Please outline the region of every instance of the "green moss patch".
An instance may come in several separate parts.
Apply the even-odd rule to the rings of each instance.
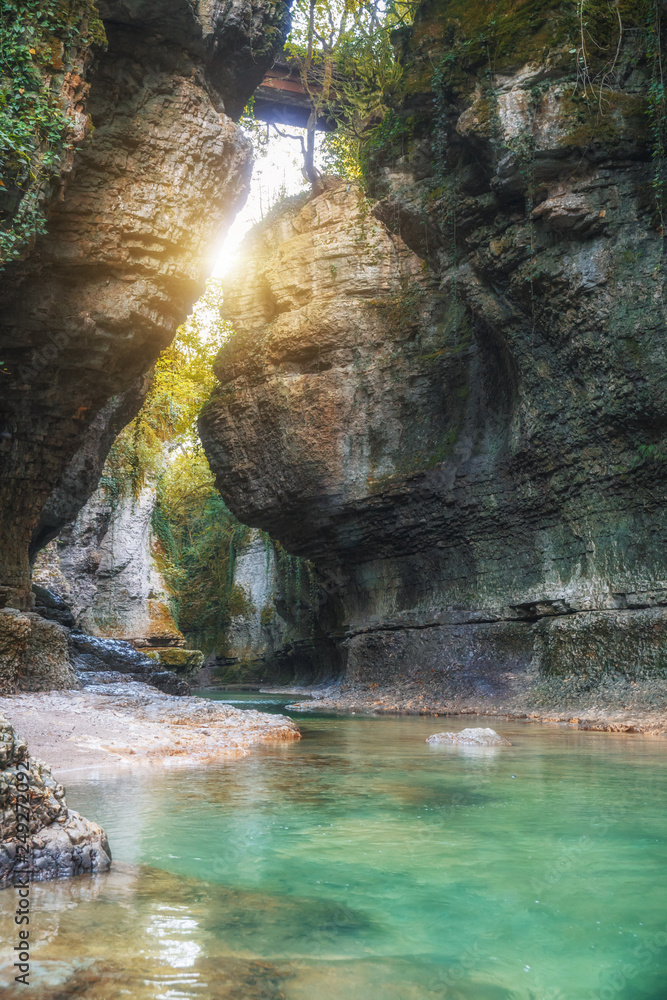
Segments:
[[[37,234],[44,232],[45,218],[42,203],[49,180],[57,174],[67,149],[71,149],[72,122],[63,106],[61,92],[67,71],[90,46],[106,44],[103,25],[91,0],[0,0],[0,266],[21,256]]]

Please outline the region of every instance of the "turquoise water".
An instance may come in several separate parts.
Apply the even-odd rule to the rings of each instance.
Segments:
[[[303,740],[253,750],[249,756],[202,769],[86,775],[68,783],[68,804],[106,826],[118,868],[113,875],[34,889],[44,934],[36,964],[46,996],[109,1000],[116,997],[335,1000],[663,1000],[667,999],[666,740],[483,720],[298,715]],[[512,740],[512,747],[469,749],[427,745],[429,733],[488,723]],[[229,700],[255,707],[257,695],[234,694]]]

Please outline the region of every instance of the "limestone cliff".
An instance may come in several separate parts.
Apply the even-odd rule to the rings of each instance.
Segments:
[[[185,639],[179,631],[168,608],[169,594],[153,558],[154,539],[151,532],[151,517],[155,502],[155,490],[147,484],[137,497],[127,495],[112,505],[103,488],[98,489],[79,513],[75,522],[64,529],[59,536],[39,553],[33,571],[33,583],[44,587],[63,599],[71,608],[76,627],[92,635],[130,640],[136,647],[185,646]]]
[[[246,607],[243,613],[232,616],[227,632],[226,659],[238,663],[262,662],[270,658],[281,645],[285,632],[285,623],[275,612],[275,598],[277,582],[276,561],[273,548],[259,532],[253,532],[243,550],[238,553],[234,562],[233,577],[234,586],[240,589],[245,600]]]
[[[58,182],[40,194],[48,211],[47,233],[38,236],[30,254],[6,266],[0,290],[0,354],[2,361],[0,409],[0,604],[28,610],[31,602],[28,561],[29,543],[44,544],[75,513],[96,486],[104,456],[119,428],[137,412],[145,387],[141,381],[199,294],[218,238],[245,195],[250,167],[250,149],[234,122],[281,45],[287,22],[287,5],[256,0],[197,2],[186,0],[140,0],[135,4],[106,0],[98,5],[109,44],[80,58],[70,52],[62,72],[77,69],[78,91],[73,106],[88,137],[77,152],[73,139]]]
[[[277,680],[288,681],[327,677],[335,673],[337,660],[331,634],[333,621],[329,597],[320,587],[311,564],[291,555],[260,532],[253,531],[243,548],[237,553],[233,566],[233,583],[243,600],[243,610],[232,616],[218,650],[216,661],[216,676],[223,674],[230,680]]]
[[[202,434],[223,495],[238,517],[275,535],[288,550],[312,558],[342,610],[348,678],[369,682],[418,681],[449,697],[490,705],[595,690],[629,701],[647,679],[646,697],[665,697],[667,618],[667,527],[664,510],[667,409],[663,243],[651,133],[650,65],[638,47],[639,29],[624,33],[612,72],[595,76],[598,100],[590,100],[590,82],[604,60],[590,61],[586,100],[573,58],[572,24],[546,4],[478,5],[458,0],[423,3],[414,26],[399,36],[405,75],[392,112],[367,137],[364,168],[375,202],[367,209],[354,187],[342,184],[270,221],[245,245],[246,262],[228,282],[225,303],[238,334],[220,354],[217,371],[221,383],[202,419]]]

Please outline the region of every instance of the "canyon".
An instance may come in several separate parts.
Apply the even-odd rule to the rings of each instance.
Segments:
[[[320,177],[315,190],[281,202],[247,237],[224,284],[224,313],[235,329],[214,364],[218,383],[200,416],[199,432],[221,496],[247,534],[229,579],[248,599],[227,628],[227,660],[289,672],[300,681],[337,680],[320,705],[378,710],[497,713],[577,722],[587,713],[620,730],[664,729],[667,690],[667,590],[664,179],[655,57],[636,13],[625,10],[614,60],[571,47],[576,24],[542,0],[495,11],[460,0],[423,0],[413,22],[392,36],[402,69],[381,120],[369,117],[360,133],[360,178]],[[165,587],[151,560],[151,489],[114,508],[97,488],[112,442],[139,410],[151,384],[153,366],[202,291],[215,245],[247,195],[253,157],[236,119],[283,48],[290,15],[284,3],[169,0],[99,3],[99,27],[78,48],[69,35],[40,56],[44,77],[72,116],[72,135],[55,173],[33,190],[48,223],[4,269],[0,294],[0,694],[110,686],[68,698],[116,697],[114,684],[147,681],[168,693],[140,693],[158,701],[188,691],[168,669],[187,653]],[[2,200],[3,225],[20,209]]]
[[[96,487],[106,455],[120,429],[137,413],[148,388],[150,368],[190,310],[210,270],[210,253],[247,193],[251,163],[250,146],[234,121],[282,46],[289,18],[285,4],[144,2],[128,5],[112,0],[99,5],[106,39],[81,51],[54,38],[42,68],[55,89],[59,84],[76,119],[80,148],[65,155],[58,178],[40,195],[48,209],[48,227],[27,254],[5,266],[0,294],[0,344],[3,362],[0,413],[0,502],[3,512],[0,542],[0,614],[5,616],[4,632],[11,632],[17,616],[5,609],[21,610],[24,629],[42,628],[33,616],[29,558],[74,517]],[[16,669],[8,667],[1,684],[12,686]]]
[[[664,500],[667,412],[662,211],[649,125],[649,69],[632,37],[619,56],[620,68],[592,108],[578,90],[564,22],[546,4],[504,15],[491,54],[481,44],[489,14],[465,4],[430,0],[396,39],[405,73],[388,116],[362,147],[368,198],[355,183],[334,181],[318,196],[286,204],[251,233],[224,288],[224,309],[236,331],[215,364],[220,384],[200,417],[200,431],[220,490],[236,517],[273,535],[289,551],[313,561],[332,609],[340,671],[371,703],[374,688],[421,689],[424,703],[519,712],[532,708],[600,706],[646,711],[665,705],[667,658],[667,574]]]

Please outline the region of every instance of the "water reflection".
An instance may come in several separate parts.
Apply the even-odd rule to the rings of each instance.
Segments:
[[[666,797],[664,741],[493,723],[514,744],[495,755],[464,755],[423,743],[438,724],[426,719],[309,718],[301,743],[256,749],[249,757],[187,772],[137,771],[69,782],[69,804],[106,825],[119,863],[109,876],[35,887],[35,998],[210,998],[309,1000],[590,1000],[603,994],[619,965],[634,969],[631,991],[617,991],[618,1000],[656,1000],[667,969],[667,948],[656,948],[642,965],[635,952],[665,930],[664,813]],[[3,892],[3,941],[12,938],[10,901]],[[3,985],[11,997],[11,969],[5,967]]]

